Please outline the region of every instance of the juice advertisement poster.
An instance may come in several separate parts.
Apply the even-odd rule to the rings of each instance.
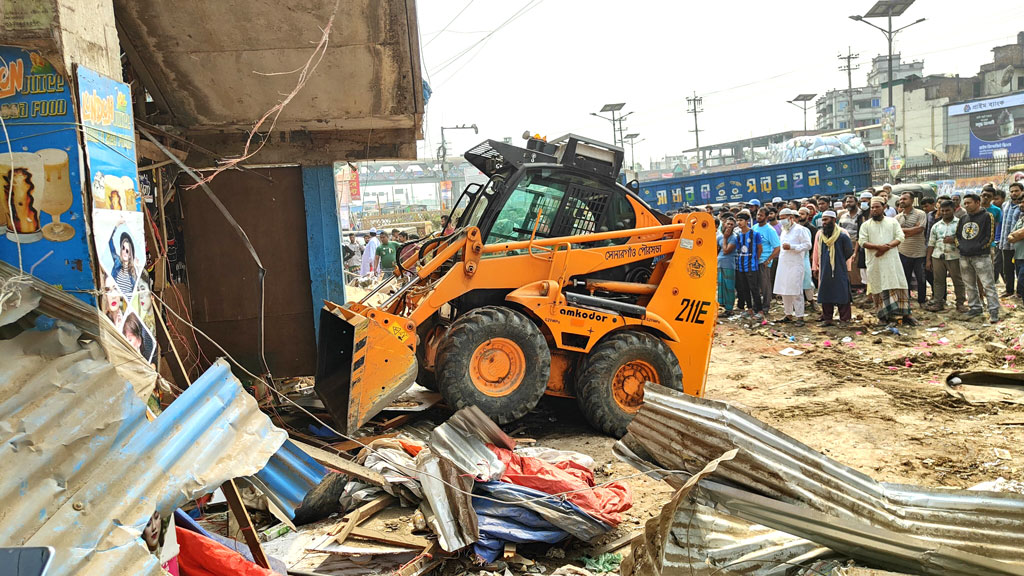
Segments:
[[[3,120],[0,132],[0,259],[57,287],[71,292],[86,302],[94,303],[92,292],[95,288],[84,207],[81,164],[75,112],[68,80],[40,53],[17,47],[0,46],[0,116]]]
[[[79,105],[91,191],[93,234],[99,268],[101,295],[99,305],[102,312],[147,361],[152,361],[156,348],[151,293],[151,281],[146,273],[145,219],[140,196],[135,144],[134,124],[129,87],[125,84],[106,77],[79,65],[77,70]]]

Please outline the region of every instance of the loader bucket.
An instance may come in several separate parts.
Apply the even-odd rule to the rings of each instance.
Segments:
[[[328,302],[321,311],[315,391],[328,410],[339,429],[347,434],[351,434],[377,414],[411,386],[416,377],[417,367],[414,353],[394,335],[375,322],[344,307]]]

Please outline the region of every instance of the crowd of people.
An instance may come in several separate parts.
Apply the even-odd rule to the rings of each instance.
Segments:
[[[410,241],[418,240],[420,236],[395,229],[390,232],[373,229],[362,234],[361,243],[354,232],[347,233],[347,241],[342,244],[342,252],[345,269],[351,279],[368,279],[372,280],[389,279],[394,276],[397,260],[406,261],[416,248]]]
[[[721,317],[744,314],[766,323],[776,295],[782,302],[782,316],[773,320],[803,326],[810,311],[821,325],[847,324],[852,321],[852,305],[856,302],[872,310],[881,322],[916,326],[912,294],[917,308],[935,312],[954,309],[958,320],[999,322],[1002,307],[999,299],[1024,295],[1024,183],[1014,182],[1004,191],[989,183],[979,193],[934,196],[905,193],[895,198],[889,183],[838,199],[824,196],[786,202],[779,198],[766,205],[755,199],[746,204],[705,208],[715,215],[718,226],[718,301]],[[949,283],[954,297],[949,302]]]

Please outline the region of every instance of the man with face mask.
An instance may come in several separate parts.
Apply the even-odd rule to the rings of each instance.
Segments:
[[[859,234],[859,241],[866,253],[867,277],[868,290],[877,305],[877,317],[884,322],[888,322],[902,320],[903,324],[914,325],[918,324],[911,316],[910,302],[906,279],[898,253],[895,249],[905,238],[902,229],[896,219],[884,216],[886,205],[882,197],[874,197],[870,202],[870,219],[862,224]]]
[[[774,286],[774,293],[781,296],[783,301],[785,317],[782,322],[795,321],[797,326],[803,326],[805,314],[804,297],[804,279],[805,273],[804,260],[811,247],[811,237],[807,228],[797,223],[796,215],[789,209],[781,211],[782,220],[781,250],[778,262],[778,271]]]
[[[1019,182],[1013,182],[1009,187],[1010,201],[1005,203],[1002,207],[1002,216],[1001,231],[999,236],[998,245],[1000,257],[1000,263],[1005,284],[1005,290],[1000,296],[1007,297],[1013,295],[1015,291],[1016,272],[1014,265],[1014,255],[1015,251],[1014,244],[1010,242],[1009,236],[1021,213],[1020,203],[1024,196],[1024,185]]]
[[[871,218],[870,213],[870,202],[873,197],[873,188],[870,188],[860,193],[858,206],[859,212],[857,218],[858,226],[857,233],[851,237],[854,239],[857,251],[857,262],[858,274],[861,280],[861,284],[867,285],[866,254],[863,246],[859,241],[860,228]]]
[[[822,227],[815,239],[812,257],[812,268],[818,275],[818,301],[822,310],[820,321],[826,326],[832,326],[835,308],[839,308],[839,320],[843,323],[849,323],[852,317],[851,302],[852,298],[850,281],[847,271],[855,256],[854,245],[847,231],[837,225],[835,211],[825,211],[822,216]]]

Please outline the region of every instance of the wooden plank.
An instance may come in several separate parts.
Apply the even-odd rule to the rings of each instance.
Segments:
[[[384,543],[415,548],[424,548],[432,544],[428,539],[418,536],[394,533],[388,533],[361,527],[356,527],[351,531],[351,536],[361,538],[374,540]]]
[[[386,433],[386,434],[357,438],[358,442],[354,440],[347,440],[342,442],[331,444],[330,447],[340,451],[348,451],[362,448],[365,445],[379,439],[384,439],[396,437],[399,433]]]
[[[405,565],[395,572],[395,576],[421,576],[427,574],[442,563],[443,558],[439,557],[441,549],[438,543],[435,541],[430,543],[417,558]]]
[[[628,545],[636,538],[642,535],[642,532],[628,534],[612,540],[587,552],[592,557],[597,557],[603,554],[616,551]]]
[[[389,419],[380,425],[381,430],[389,430],[403,425],[412,420],[415,414],[405,414]]]
[[[335,526],[329,533],[336,538],[337,544],[343,544],[353,530],[357,525],[390,505],[394,502],[394,497],[390,495],[383,495],[370,502],[354,510],[345,516],[342,522]]]
[[[258,535],[255,530],[250,517],[242,502],[233,480],[229,480],[221,486],[230,510],[239,524],[244,538],[252,554],[255,563],[264,568],[270,569],[269,562],[261,546]]]
[[[340,456],[292,438],[294,443],[311,457],[325,466],[338,470],[343,473],[377,486],[384,487],[389,485],[384,476],[377,472],[353,462],[346,460]]]

